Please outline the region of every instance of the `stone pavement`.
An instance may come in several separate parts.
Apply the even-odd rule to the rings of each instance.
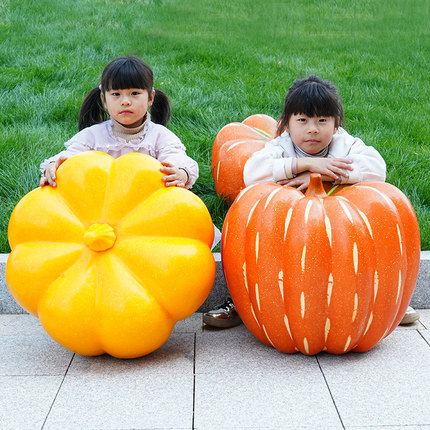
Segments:
[[[259,342],[243,325],[222,331],[202,327],[201,314],[197,313],[177,324],[171,337],[160,349],[145,357],[132,360],[118,360],[109,356],[87,357],[76,355],[55,343],[42,329],[37,319],[29,315],[0,315],[0,429],[104,429],[235,429],[342,429],[419,430],[430,429],[430,310],[421,310],[421,320],[408,327],[400,327],[371,351],[337,356],[324,353],[310,357],[299,354],[283,354]]]

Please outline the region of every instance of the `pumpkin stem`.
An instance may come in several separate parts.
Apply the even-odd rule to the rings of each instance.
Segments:
[[[305,194],[306,197],[312,197],[323,198],[327,197],[327,195],[324,189],[323,184],[320,173],[312,173],[310,176],[310,181],[309,186]]]
[[[91,250],[96,251],[104,251],[111,248],[114,244],[116,240],[116,236],[113,228],[108,224],[96,224],[91,225],[84,234],[83,238],[84,242]]]

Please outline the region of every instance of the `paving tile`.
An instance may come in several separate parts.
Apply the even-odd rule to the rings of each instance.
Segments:
[[[263,344],[248,331],[245,326],[242,325],[228,330],[204,330],[202,334],[196,334],[196,344],[195,427],[203,429],[244,428],[271,428],[294,429],[303,427],[327,429],[331,427],[338,429],[342,427],[316,359],[300,354],[285,354]]]
[[[345,430],[430,430],[430,425],[425,425],[411,426],[406,426],[370,426],[361,427],[363,426],[355,427],[357,426],[351,427],[345,427]]]
[[[343,422],[346,428],[364,426],[387,426],[430,425],[430,349],[428,345],[416,330],[404,330],[394,332],[372,350],[365,353],[352,353],[341,356],[337,356],[326,354],[319,354],[318,359]]]
[[[187,372],[173,372],[162,374],[132,374],[118,375],[78,376],[66,376],[63,384],[47,420],[44,430],[51,429],[77,430],[88,429],[138,429],[191,428],[193,408],[193,380],[192,369]]]
[[[195,313],[184,320],[177,322],[174,328],[173,333],[190,333],[201,332],[203,324],[202,319],[202,313]]]
[[[420,321],[425,328],[429,330],[430,330],[430,309],[418,309],[418,311],[420,315]]]
[[[283,422],[281,427],[272,426],[269,419],[269,424],[264,426],[260,425],[256,426],[234,427],[234,430],[271,430],[275,429],[290,430],[338,430],[343,428],[338,425],[332,425],[318,424],[310,426],[305,426],[297,424],[292,424],[290,425]],[[193,427],[193,430],[232,430],[228,423],[223,426],[213,426],[207,423],[205,427]],[[403,428],[403,430],[409,430],[409,428]],[[381,428],[380,430],[385,430],[385,428]],[[228,419],[224,420],[228,422]]]
[[[193,369],[194,334],[174,334],[163,347],[148,356],[132,360],[119,360],[108,356],[94,357],[86,357],[76,356],[62,386],[48,419],[44,429],[116,429],[140,429],[191,428],[193,412],[193,386],[194,382]]]
[[[30,336],[0,336],[0,375],[4,376],[21,375],[64,375],[70,363],[73,353],[67,350],[58,344],[46,334]]]
[[[395,330],[415,330],[426,329],[426,328],[419,320],[410,324],[404,325],[398,325]]]
[[[68,375],[73,376],[86,376],[90,377],[108,375],[126,375],[130,374],[138,376],[140,374],[146,375],[150,371],[156,373],[168,373],[172,371],[184,369],[193,369],[194,363],[194,333],[173,333],[163,346],[152,353],[140,358],[125,360],[115,358],[106,354],[101,356],[89,357],[76,354],[68,371]]]
[[[39,321],[39,319],[31,315],[27,314],[4,314],[0,316],[0,336],[9,335],[15,335],[30,336],[44,334],[45,332]]]
[[[297,369],[293,366],[281,372],[264,374],[251,372],[243,373],[233,372],[228,377],[215,374],[197,374],[195,384],[195,427],[203,429],[233,429],[244,428],[297,429],[302,427],[312,429],[343,429],[322,375],[317,367],[311,366],[307,369]]]
[[[63,379],[63,376],[0,376],[0,429],[11,429],[28,430],[41,429]]]
[[[283,370],[292,366],[296,369],[307,369],[310,367],[318,368],[318,365],[314,357],[309,357],[299,353],[295,354],[285,354],[272,347],[266,345],[259,341],[244,325],[242,325],[226,330],[204,330],[202,334],[196,334],[196,374],[204,374],[217,372],[217,374],[248,373],[271,373],[282,372]]]
[[[429,346],[430,346],[430,330],[420,330],[419,332],[421,336],[422,336]]]

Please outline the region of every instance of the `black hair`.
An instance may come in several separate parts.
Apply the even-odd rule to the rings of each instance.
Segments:
[[[308,78],[295,80],[286,95],[282,113],[278,121],[278,134],[281,134],[287,126],[291,116],[297,114],[304,114],[310,117],[315,116],[321,116],[334,117],[336,128],[340,125],[343,119],[343,110],[340,98],[337,90],[331,82],[325,81],[314,75],[310,75]]]
[[[115,58],[106,66],[102,74],[101,81],[101,87],[96,87],[91,90],[86,97],[81,107],[79,115],[79,130],[107,120],[109,116],[104,107],[100,95],[101,91],[105,92],[114,89],[120,89],[137,88],[147,90],[149,95],[152,95],[153,85],[153,73],[150,67],[142,60],[136,57],[130,56]],[[156,123],[165,125],[169,122],[171,114],[170,103],[168,96],[160,90],[155,89],[155,94],[151,109],[151,120]]]

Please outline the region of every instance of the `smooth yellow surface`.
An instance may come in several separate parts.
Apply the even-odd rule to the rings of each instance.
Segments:
[[[138,357],[154,351],[168,339],[176,321],[183,319],[195,312],[210,292],[215,276],[215,264],[210,248],[214,235],[211,217],[203,202],[190,191],[175,187],[165,188],[160,171],[161,164],[152,157],[134,153],[125,155],[116,160],[108,155],[92,151],[74,156],[61,165],[57,172],[57,188],[46,187],[33,190],[18,203],[11,216],[8,233],[12,250],[6,267],[6,281],[12,294],[20,305],[39,318],[47,333],[63,346],[79,354],[92,355],[107,353],[120,358]]]

